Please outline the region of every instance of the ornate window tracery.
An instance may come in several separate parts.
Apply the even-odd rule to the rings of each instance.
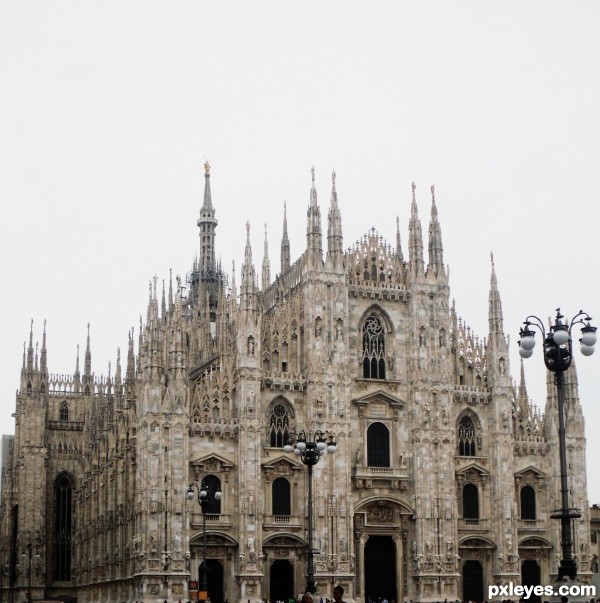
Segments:
[[[287,441],[289,432],[289,414],[287,409],[282,403],[278,403],[273,406],[270,418],[270,446],[283,448]]]
[[[383,325],[380,319],[373,314],[367,318],[362,328],[362,336],[363,348],[362,353],[363,377],[369,379],[385,379],[385,334]]]
[[[458,454],[461,456],[476,456],[476,438],[475,429],[472,419],[465,415],[460,422],[458,430]]]
[[[66,402],[62,402],[60,407],[59,416],[60,421],[69,421],[69,410],[68,406]]]

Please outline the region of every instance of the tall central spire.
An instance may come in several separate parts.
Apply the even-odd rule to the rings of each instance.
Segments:
[[[204,165],[205,171],[205,183],[203,203],[197,223],[199,230],[200,244],[199,271],[201,275],[205,276],[215,271],[216,267],[215,254],[215,231],[218,222],[215,217],[215,211],[212,204],[210,181],[210,166],[207,160]]]
[[[323,262],[322,247],[322,237],[320,209],[317,202],[317,192],[315,186],[315,172],[314,167],[311,169],[312,183],[310,193],[310,201],[307,213],[307,250],[310,261],[313,266],[322,267]]]

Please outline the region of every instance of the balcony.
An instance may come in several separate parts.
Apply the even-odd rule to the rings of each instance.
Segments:
[[[219,529],[232,527],[233,525],[231,516],[226,514],[218,514],[206,513],[206,525],[212,527],[218,527]],[[195,512],[191,514],[190,525],[194,528],[202,528],[203,524],[203,516],[201,512]]]
[[[459,532],[478,533],[484,533],[489,531],[489,520],[485,519],[477,518],[479,519],[471,518],[459,518],[458,523],[458,528]]]
[[[300,517],[288,515],[266,515],[263,527],[264,529],[277,530],[296,531],[301,529],[303,524],[300,521]]]
[[[356,488],[369,488],[373,486],[373,482],[378,482],[378,486],[388,487],[396,489],[406,489],[409,479],[408,466],[394,467],[373,467],[357,466],[354,470],[353,480]],[[387,482],[387,484],[381,484],[381,482]]]

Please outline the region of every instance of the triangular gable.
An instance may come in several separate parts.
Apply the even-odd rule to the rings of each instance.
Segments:
[[[279,455],[279,456],[262,464],[262,468],[271,476],[289,474],[302,469],[303,465],[286,455]]]
[[[470,473],[476,473],[481,477],[486,476],[486,477],[490,475],[489,471],[480,464],[476,462],[472,462],[467,465],[456,471],[456,474],[459,475],[465,476]]]
[[[388,403],[391,407],[399,409],[403,408],[404,402],[399,398],[382,389],[379,389],[351,401],[360,406],[368,405],[366,404],[379,401]]]
[[[546,474],[536,467],[532,465],[530,465],[515,473],[515,478],[521,478],[525,477],[529,473],[533,473],[537,479],[545,478]]]

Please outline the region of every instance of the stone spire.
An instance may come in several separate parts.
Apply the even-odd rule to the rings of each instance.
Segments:
[[[90,322],[87,325],[87,333],[86,348],[84,360],[84,375],[87,377],[91,377],[91,358],[90,335]]]
[[[43,375],[47,377],[48,376],[47,359],[46,335],[46,320],[44,320],[43,333],[41,352],[40,361],[40,370]]]
[[[254,309],[254,299],[255,293],[256,273],[252,261],[252,252],[250,240],[250,222],[246,223],[247,236],[245,250],[244,262],[242,266],[240,292],[240,306],[241,310],[245,310]]]
[[[265,229],[264,252],[262,266],[262,290],[266,291],[270,284],[270,263],[268,255],[268,244],[267,229],[267,225],[265,222]]]
[[[404,263],[404,259],[402,250],[401,241],[399,221],[399,217],[397,215],[396,220],[397,229],[396,236],[396,255],[401,263],[403,264]]]
[[[215,257],[215,234],[217,223],[215,216],[215,211],[212,204],[210,181],[210,165],[206,161],[204,165],[205,171],[205,186],[203,203],[197,223],[199,229],[200,245],[199,270],[201,277],[206,275],[214,271],[216,266]]]
[[[444,277],[443,249],[441,231],[435,199],[435,188],[432,184],[431,189],[432,200],[431,217],[429,227],[429,257],[428,274],[433,274],[436,278],[440,275]]]
[[[311,170],[312,182],[310,193],[310,201],[307,213],[307,250],[309,261],[312,267],[322,267],[323,263],[322,236],[320,209],[317,202],[317,192],[315,186],[315,173],[314,166]]]
[[[290,265],[290,243],[288,235],[287,220],[287,210],[285,200],[284,203],[283,231],[281,243],[281,259],[280,257],[281,264],[281,273],[285,273],[289,269]]]
[[[31,319],[30,327],[30,331],[29,344],[27,350],[27,369],[29,372],[33,371],[34,361],[33,333],[33,319]]]
[[[414,182],[412,184],[412,193],[411,216],[409,223],[409,258],[410,268],[414,276],[422,274],[424,270],[423,249],[422,229],[418,214],[418,210],[416,202],[416,186]]]
[[[335,169],[332,173],[332,184],[331,201],[328,216],[328,246],[327,257],[334,260],[343,255],[343,245],[342,224],[341,215],[338,204],[337,193],[335,184],[336,176]]]
[[[490,254],[491,262],[491,279],[489,295],[489,334],[490,338],[494,337],[504,339],[502,306],[498,288],[494,262],[493,253]]]

